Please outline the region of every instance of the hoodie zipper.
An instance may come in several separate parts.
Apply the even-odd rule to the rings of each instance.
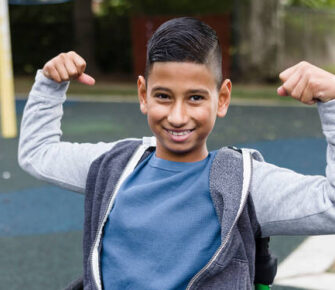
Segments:
[[[113,192],[110,196],[110,198],[108,202],[108,206],[104,213],[103,218],[101,222],[94,241],[93,247],[90,253],[89,260],[90,265],[93,276],[93,280],[95,285],[98,290],[102,289],[100,273],[99,258],[98,248],[101,240],[102,230],[113,205],[118,192],[121,185],[128,176],[132,173],[141,157],[145,151],[149,146],[141,145],[137,150],[128,163],[126,167],[120,177],[117,183]],[[97,261],[97,265],[94,265],[94,260]],[[94,268],[97,267],[97,270]],[[96,257],[92,256],[96,255]]]
[[[245,194],[241,197],[244,198],[241,203],[237,214],[233,223],[224,241],[221,245],[217,250],[208,263],[191,279],[186,289],[186,290],[190,290],[195,281],[211,266],[225,247],[231,235],[233,229],[237,221],[240,216],[245,205],[247,200],[250,183],[252,166],[252,161],[250,153],[246,152],[243,148],[242,152],[243,160],[243,170],[244,168],[243,177],[243,183],[242,194],[244,193]],[[246,185],[244,181],[246,178],[247,180]]]

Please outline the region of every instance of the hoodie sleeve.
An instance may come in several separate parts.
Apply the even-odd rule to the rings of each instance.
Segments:
[[[328,144],[327,149],[327,159],[326,176],[315,176],[299,174],[291,170],[283,168],[264,162],[254,160],[253,165],[253,175],[251,183],[250,192],[254,202],[257,218],[262,230],[262,236],[279,235],[306,235],[335,234],[335,100],[324,103],[319,103],[318,108],[321,120],[323,132],[326,138]]]
[[[62,105],[66,98],[65,94],[70,82],[57,83],[47,78],[43,75],[42,71],[38,71],[23,114],[21,125],[18,155],[19,166],[26,171],[39,179],[50,182],[74,191],[84,192],[86,183],[86,179],[91,163],[99,156],[113,147],[116,143],[104,143],[102,142],[95,144],[84,143],[82,144],[59,141],[62,135],[61,126],[61,120],[63,113]]]

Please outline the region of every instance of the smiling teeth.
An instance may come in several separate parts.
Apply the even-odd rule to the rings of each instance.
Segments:
[[[192,130],[190,130],[179,132],[172,131],[168,130],[169,133],[175,136],[181,136],[189,134],[191,131]]]

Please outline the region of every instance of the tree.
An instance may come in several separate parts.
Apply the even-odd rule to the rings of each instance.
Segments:
[[[94,21],[92,9],[92,0],[74,0],[74,21],[75,43],[75,49],[86,61],[88,65],[87,71],[94,74],[98,72],[98,70],[95,59],[95,48],[94,25]]]
[[[235,76],[236,78],[245,79],[252,81],[262,81],[266,80],[270,81],[277,79],[278,67],[280,51],[281,47],[282,31],[280,17],[280,0],[255,0],[243,1],[234,0],[239,3],[235,7],[236,13],[238,18],[236,31],[237,31],[239,40],[236,46],[238,57],[238,67],[239,75]]]

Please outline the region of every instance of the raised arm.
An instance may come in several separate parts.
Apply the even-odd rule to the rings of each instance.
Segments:
[[[62,133],[60,126],[63,113],[62,105],[66,98],[65,94],[69,84],[69,79],[76,79],[86,84],[93,85],[95,80],[84,73],[86,63],[80,56],[73,52],[60,54],[60,55],[51,60],[44,66],[43,71],[38,71],[24,111],[21,126],[18,157],[19,163],[22,168],[29,173],[38,178],[61,186],[75,191],[84,192],[87,174],[92,161],[105,152],[113,147],[114,143],[80,144],[76,143],[62,142],[60,140]]]
[[[335,234],[335,100],[335,79],[334,75],[308,63],[303,62],[282,72],[279,76],[283,82],[282,86],[278,88],[278,94],[292,97],[306,104],[318,103],[318,108],[321,120],[323,132],[328,142],[326,176],[312,176],[302,175],[287,169],[281,168],[265,162],[254,161],[254,172],[251,187],[251,191],[258,219],[264,236],[286,234],[290,235],[329,234]]]

